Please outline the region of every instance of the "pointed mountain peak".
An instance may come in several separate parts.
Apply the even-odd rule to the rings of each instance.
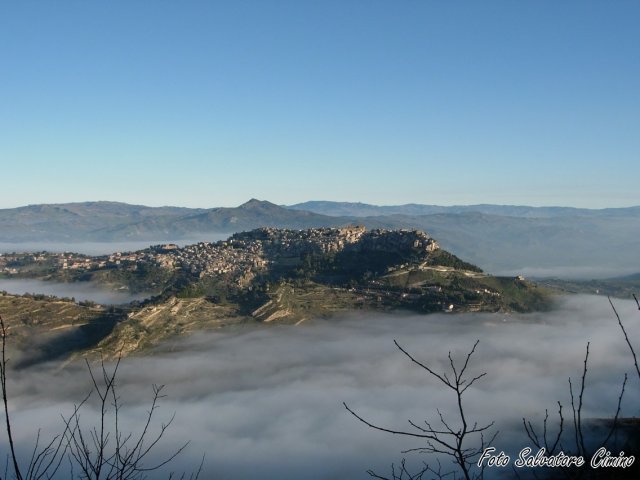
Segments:
[[[263,201],[253,198],[238,207],[244,209],[254,209],[261,208],[259,209],[270,208],[276,208],[281,209],[277,205],[272,203],[268,201]]]

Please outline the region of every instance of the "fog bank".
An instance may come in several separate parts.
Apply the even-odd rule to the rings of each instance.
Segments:
[[[317,320],[297,327],[274,326],[227,333],[201,333],[160,347],[148,357],[123,359],[119,376],[123,424],[132,429],[140,425],[150,398],[152,382],[167,385],[158,418],[166,421],[175,410],[176,420],[161,447],[166,451],[190,439],[188,451],[178,459],[178,465],[188,469],[206,452],[204,479],[295,479],[302,480],[365,479],[369,468],[386,474],[391,463],[402,459],[401,450],[419,447],[421,442],[374,431],[357,421],[341,406],[343,401],[368,420],[387,428],[408,429],[407,419],[437,421],[437,409],[452,419],[455,396],[409,360],[393,345],[394,338],[421,361],[440,372],[447,369],[447,351],[460,359],[478,338],[480,342],[468,374],[488,373],[467,392],[467,416],[478,421],[494,420],[501,433],[494,445],[499,449],[519,449],[530,444],[521,429],[522,416],[540,425],[546,408],[555,413],[557,399],[569,410],[568,377],[579,383],[587,341],[592,341],[583,415],[587,417],[608,417],[614,412],[624,371],[631,373],[622,409],[625,416],[639,416],[640,384],[634,371],[631,357],[606,298],[579,296],[563,298],[556,311],[524,315],[487,314],[437,315],[355,315],[329,320]],[[39,426],[45,435],[60,429],[59,413],[71,411],[71,405],[90,389],[90,379],[81,363],[60,369],[58,365],[47,365],[13,374],[10,384],[16,434],[21,445],[31,445]],[[640,314],[633,302],[615,301],[632,341],[640,337]],[[407,454],[410,464],[430,460],[425,455]],[[82,415],[86,422],[94,415],[89,406]]]
[[[39,252],[44,251],[56,253],[68,252],[79,253],[89,255],[104,255],[119,251],[119,252],[134,251],[145,249],[152,245],[160,244],[173,243],[183,246],[200,242],[214,242],[227,239],[231,234],[229,233],[211,233],[209,234],[203,234],[193,237],[177,239],[173,240],[169,239],[126,241],[102,242],[0,242],[0,253],[27,252]]]
[[[559,278],[569,280],[578,280],[607,279],[621,277],[638,273],[638,268],[635,264],[615,267],[613,266],[567,266],[556,267],[532,266],[526,266],[516,269],[490,271],[489,273],[498,276],[511,276],[522,275],[526,277],[541,278]]]
[[[5,291],[12,294],[21,295],[25,293],[51,295],[58,297],[74,298],[78,302],[87,300],[102,304],[114,305],[121,304],[125,304],[135,300],[143,300],[151,295],[147,293],[130,294],[127,290],[119,290],[115,291],[103,286],[88,282],[61,283],[31,279],[0,279],[0,291]]]

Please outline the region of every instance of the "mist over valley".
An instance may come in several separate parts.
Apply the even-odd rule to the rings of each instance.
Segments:
[[[0,291],[6,291],[7,293],[19,295],[27,294],[44,295],[65,298],[71,298],[78,302],[88,301],[100,304],[113,305],[127,304],[136,301],[143,300],[151,296],[153,292],[131,294],[124,289],[116,290],[98,284],[87,282],[64,283],[30,279],[0,279]]]
[[[558,299],[557,308],[550,312],[526,314],[451,314],[417,315],[352,314],[325,320],[317,319],[298,327],[265,325],[256,329],[231,332],[198,333],[160,345],[148,355],[123,359],[118,378],[124,424],[138,429],[151,393],[150,383],[167,384],[158,417],[167,420],[175,411],[176,420],[158,452],[160,457],[185,441],[192,442],[171,469],[191,470],[206,452],[205,477],[221,479],[300,479],[369,478],[365,471],[370,468],[380,473],[389,473],[390,465],[405,456],[414,467],[433,458],[416,453],[402,455],[401,450],[419,447],[422,442],[374,431],[356,420],[342,407],[342,402],[372,422],[389,428],[408,429],[407,419],[437,421],[438,408],[446,418],[454,418],[452,393],[406,358],[393,344],[394,338],[416,358],[440,372],[447,368],[449,350],[457,360],[467,354],[475,341],[480,340],[469,374],[488,373],[469,390],[466,403],[468,418],[482,422],[495,420],[500,433],[493,445],[510,453],[530,444],[522,428],[522,416],[540,426],[547,408],[551,415],[550,429],[556,429],[557,401],[570,405],[567,379],[580,380],[587,340],[591,342],[583,418],[609,418],[614,412],[624,372],[631,374],[622,405],[622,417],[638,416],[640,401],[640,380],[632,374],[632,359],[608,302],[603,297],[571,296]],[[27,452],[39,427],[44,439],[61,429],[60,417],[90,390],[90,379],[82,362],[75,361],[61,369],[59,363],[42,364],[11,373],[11,408],[17,441]],[[640,335],[640,315],[632,301],[614,302],[632,340]],[[90,401],[81,415],[89,425],[97,416]],[[487,478],[499,478],[500,469],[488,469]]]

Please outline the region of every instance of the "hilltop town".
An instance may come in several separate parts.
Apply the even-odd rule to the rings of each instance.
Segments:
[[[0,254],[0,272],[7,275],[74,279],[85,278],[87,274],[98,274],[104,271],[120,270],[134,272],[156,267],[172,272],[181,272],[197,278],[223,277],[225,281],[240,287],[247,285],[256,275],[279,263],[287,262],[291,265],[307,256],[319,256],[335,254],[347,250],[363,253],[379,251],[412,253],[425,255],[438,249],[438,243],[424,232],[416,230],[377,230],[367,231],[363,226],[341,228],[316,228],[305,230],[262,228],[232,235],[228,240],[216,242],[202,242],[181,248],[174,244],[155,245],[143,250],[132,252],[118,252],[102,256],[90,256],[72,253]]]
[[[0,276],[11,278],[33,278],[52,281],[97,283],[115,289],[147,293],[147,299],[120,306],[100,306],[88,301],[74,307],[59,305],[55,298],[18,298],[5,293],[0,298],[2,313],[14,323],[13,333],[27,336],[31,328],[80,329],[78,344],[84,349],[130,353],[156,344],[164,339],[199,329],[270,323],[298,324],[307,320],[353,311],[391,311],[401,309],[417,312],[528,311],[548,307],[546,293],[521,277],[495,277],[443,250],[431,236],[421,230],[367,230],[359,225],[341,228],[316,228],[304,230],[263,228],[235,234],[223,241],[198,243],[181,247],[174,244],[154,245],[136,252],[116,252],[109,255],[93,256],[71,253],[0,254]],[[65,320],[60,326],[43,312],[63,311]]]

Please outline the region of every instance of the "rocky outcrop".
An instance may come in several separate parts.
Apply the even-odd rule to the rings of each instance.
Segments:
[[[354,246],[357,250],[364,252],[375,251],[382,251],[406,253],[410,252],[415,253],[429,253],[439,249],[438,243],[425,232],[417,230],[384,230],[376,229],[363,234],[359,240]]]

